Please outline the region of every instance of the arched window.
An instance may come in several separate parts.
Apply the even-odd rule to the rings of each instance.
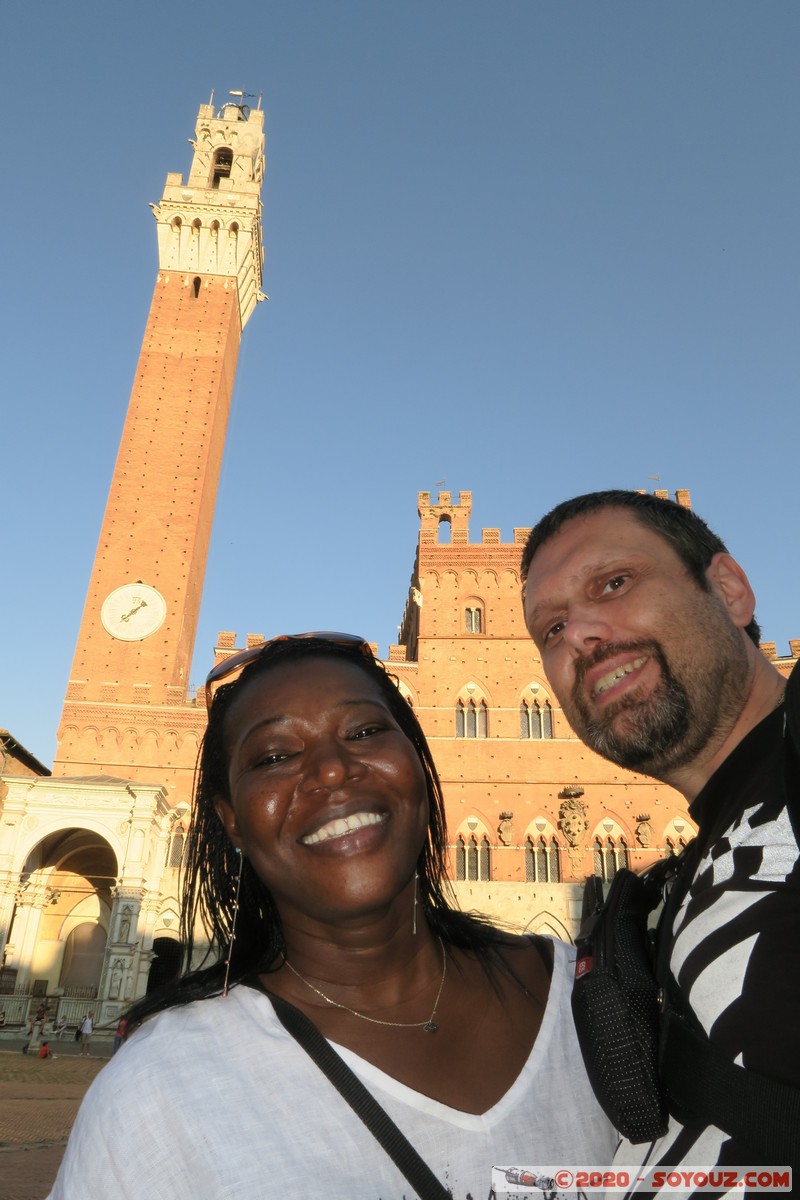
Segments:
[[[233,154],[232,150],[226,147],[221,147],[215,152],[212,167],[212,188],[218,188],[221,179],[230,177],[233,163]]]
[[[488,709],[485,702],[481,701],[476,704],[471,698],[466,705],[460,699],[457,703],[455,716],[456,720],[456,738],[486,738],[488,734]]]
[[[480,879],[486,881],[491,880],[491,871],[490,848],[488,839],[484,836],[481,840],[478,851],[478,874]]]
[[[611,881],[619,870],[629,866],[628,848],[625,840],[622,836],[616,844],[613,838],[608,838],[605,843],[598,837],[594,841],[593,858],[594,874],[605,881]]]
[[[525,872],[526,882],[551,883],[560,881],[559,847],[555,839],[550,840],[549,846],[543,835],[535,841],[528,835],[525,845]]]
[[[668,856],[673,856],[681,853],[686,846],[686,840],[682,837],[675,840],[667,836],[666,841],[666,852]]]
[[[483,632],[483,615],[481,607],[477,606],[465,608],[465,627],[467,633],[475,634],[479,634]]]
[[[478,877],[478,851],[477,842],[473,834],[470,838],[466,850],[466,876],[468,881],[477,881]]]
[[[488,839],[485,835],[479,841],[472,834],[466,844],[461,836],[457,839],[456,848],[456,864],[457,872],[456,876],[458,880],[459,856],[459,850],[463,847],[465,870],[463,878],[471,882],[491,880],[491,849]]]
[[[167,864],[169,868],[178,869],[181,865],[185,842],[185,832],[182,827],[178,827],[173,833],[171,839],[168,854]]]
[[[464,881],[466,878],[466,846],[463,837],[459,836],[456,841],[455,858],[455,877],[457,881]]]
[[[193,283],[193,293],[195,298],[199,297],[199,293],[201,286],[201,279],[199,276],[194,278]]]
[[[530,702],[523,700],[520,706],[520,734],[521,738],[542,739],[553,739],[553,729],[552,710],[550,704],[546,700],[541,706],[537,700]]]

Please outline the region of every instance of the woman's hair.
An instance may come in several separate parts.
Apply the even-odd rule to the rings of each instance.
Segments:
[[[197,765],[194,801],[183,875],[181,933],[188,968],[179,979],[134,1003],[128,1013],[133,1027],[157,1011],[221,993],[235,915],[235,936],[230,954],[229,984],[257,971],[266,971],[281,963],[286,950],[280,918],[273,898],[246,858],[242,862],[237,912],[236,897],[241,858],[229,840],[215,808],[215,799],[229,800],[226,724],[230,707],[245,684],[280,664],[316,656],[334,658],[358,667],[372,680],[399,726],[414,748],[423,771],[428,801],[428,833],[417,863],[419,903],[431,929],[451,944],[478,951],[486,950],[504,937],[491,925],[457,910],[446,872],[447,833],[441,786],[428,744],[414,711],[382,664],[357,646],[347,646],[319,639],[306,638],[268,643],[262,654],[246,666],[237,680],[219,688],[213,699]],[[210,940],[200,965],[192,970],[199,932],[204,926]]]

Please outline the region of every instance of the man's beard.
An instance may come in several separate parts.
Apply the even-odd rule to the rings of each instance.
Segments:
[[[607,644],[577,662],[572,697],[573,712],[576,716],[576,729],[583,741],[598,754],[623,767],[659,778],[693,760],[713,734],[716,723],[713,702],[707,705],[702,719],[696,711],[686,687],[671,672],[660,644],[656,641]],[[646,655],[658,664],[661,678],[649,694],[641,696],[635,687],[596,715],[591,714],[583,682],[590,668],[621,653],[630,652],[637,656]]]

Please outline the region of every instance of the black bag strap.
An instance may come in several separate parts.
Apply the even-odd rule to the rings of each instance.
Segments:
[[[673,1009],[668,1009],[662,1018],[661,1072],[670,1108],[679,1119],[685,1113],[690,1124],[696,1121],[698,1114],[748,1149],[755,1161],[792,1166],[796,1173],[800,1167],[800,1089],[766,1078],[733,1062],[708,1039],[707,1035]]]
[[[452,1200],[452,1193],[445,1188],[383,1108],[307,1016],[294,1006],[268,990],[257,976],[248,976],[243,983],[260,991],[269,999],[281,1023],[307,1053],[367,1127],[401,1172],[421,1200]]]

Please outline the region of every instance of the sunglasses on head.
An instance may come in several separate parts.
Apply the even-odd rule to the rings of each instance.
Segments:
[[[215,666],[208,674],[205,685],[205,698],[207,707],[210,707],[217,689],[224,682],[232,683],[245,667],[262,656],[271,646],[284,642],[302,641],[313,639],[325,642],[331,645],[360,650],[368,658],[374,657],[370,644],[357,635],[325,631],[315,631],[290,635],[278,635],[257,646],[253,646],[234,654]]]

